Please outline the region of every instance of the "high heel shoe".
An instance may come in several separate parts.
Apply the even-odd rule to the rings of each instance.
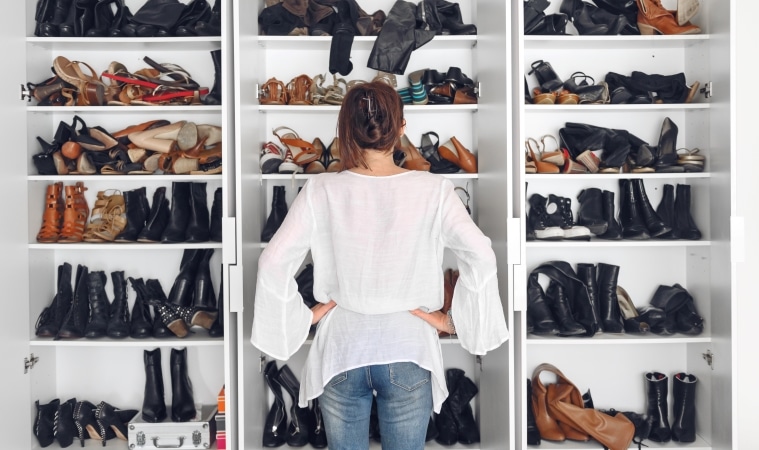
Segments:
[[[619,304],[619,308],[624,324],[625,331],[631,333],[646,333],[651,330],[649,324],[642,320],[629,295],[623,287],[617,285],[616,289],[617,299]]]
[[[638,7],[637,23],[641,35],[648,35],[658,34],[667,35],[694,34],[702,33],[699,27],[689,23],[680,26],[674,15],[663,7],[660,0],[636,0]]]
[[[477,173],[477,161],[475,156],[465,147],[459,142],[455,136],[453,136],[444,144],[440,145],[438,149],[440,156],[456,165],[468,173]]]
[[[131,143],[138,147],[162,153],[167,153],[177,148],[177,139],[179,132],[187,121],[182,120],[164,126],[133,132],[128,134],[128,138]]]
[[[96,439],[100,439],[100,436],[97,422],[95,416],[96,406],[88,401],[78,401],[74,407],[73,416],[78,438],[82,447],[86,446],[84,440],[88,438]]]
[[[561,149],[558,140],[552,135],[548,134],[541,137],[540,143],[542,144],[541,161],[553,164],[559,167],[563,166],[565,162],[564,154]],[[547,137],[553,139],[555,146],[555,150],[548,150],[546,142]]]
[[[540,159],[535,155],[535,151],[533,148],[533,146],[540,151],[538,143],[534,138],[528,138],[525,142],[525,146],[527,151],[531,158],[534,162],[538,173],[559,173],[560,171],[559,167],[553,164],[545,162]]]
[[[431,166],[431,165],[421,154],[417,148],[413,145],[405,134],[403,134],[396,145],[397,148],[405,153],[406,157],[403,167],[408,170],[412,170],[429,171]]]
[[[656,172],[666,172],[677,166],[678,158],[676,148],[678,129],[677,125],[667,116],[662,123],[657,149],[657,159],[655,165]]]
[[[122,417],[116,412],[121,410],[103,401],[101,401],[96,408],[95,413],[95,417],[100,435],[102,446],[106,446],[107,434],[107,429],[111,429],[119,439],[127,441],[128,439],[128,429]]]

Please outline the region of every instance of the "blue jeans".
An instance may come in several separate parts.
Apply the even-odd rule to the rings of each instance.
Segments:
[[[377,392],[377,410],[379,421],[382,450],[420,450],[424,448],[427,429],[432,411],[431,373],[412,362],[400,362],[389,364],[375,365],[357,368],[338,374],[325,386],[323,394],[319,398],[328,444],[330,450],[354,450],[369,449],[369,430],[373,391]]]

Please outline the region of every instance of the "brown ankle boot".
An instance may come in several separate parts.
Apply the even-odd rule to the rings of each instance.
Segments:
[[[639,30],[642,35],[652,35],[657,33],[664,35],[695,34],[701,33],[701,29],[697,26],[687,23],[683,26],[680,26],[672,13],[663,7],[660,0],[636,0],[638,7],[638,12],[637,21]]]
[[[46,197],[46,205],[42,220],[42,224],[36,238],[39,243],[54,243],[58,241],[61,228],[64,209],[64,203],[62,195],[63,187],[63,182],[57,182],[47,186]]]
[[[82,241],[89,214],[89,209],[84,194],[87,189],[82,182],[78,182],[73,186],[65,186],[65,208],[63,216],[63,225],[60,234],[59,242],[66,243],[77,243]]]

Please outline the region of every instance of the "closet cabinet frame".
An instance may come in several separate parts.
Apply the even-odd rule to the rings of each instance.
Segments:
[[[700,14],[692,20],[703,29],[703,34],[687,36],[523,36],[522,2],[514,2],[512,13],[519,18],[515,78],[516,139],[514,143],[519,211],[523,228],[527,219],[527,199],[533,192],[571,197],[575,219],[579,205],[576,197],[583,188],[597,187],[614,191],[617,212],[620,204],[618,180],[624,178],[643,178],[650,201],[656,208],[663,183],[692,185],[691,211],[704,236],[700,241],[620,241],[560,242],[522,241],[523,266],[515,286],[523,282],[534,267],[548,260],[565,260],[573,264],[606,262],[620,266],[620,285],[627,288],[636,306],[646,306],[658,284],[681,283],[693,296],[700,314],[705,318],[704,332],[698,336],[675,335],[671,336],[599,335],[592,338],[540,337],[526,333],[526,285],[521,285],[514,311],[519,347],[516,351],[517,448],[587,448],[587,444],[570,441],[555,443],[544,441],[539,447],[526,446],[526,383],[536,365],[544,361],[555,364],[583,391],[591,389],[596,408],[646,413],[645,372],[662,371],[671,379],[678,370],[699,376],[696,394],[697,441],[691,444],[643,442],[651,448],[731,448],[734,437],[731,425],[734,408],[734,318],[737,305],[731,266],[731,254],[736,242],[731,239],[731,219],[734,214],[734,110],[731,80],[733,67],[733,12],[736,2],[702,1]],[[663,117],[670,117],[679,126],[678,147],[699,148],[706,157],[706,171],[694,174],[524,175],[524,142],[528,137],[539,138],[541,129],[556,136],[564,122],[579,122],[613,128],[623,128],[655,146]],[[534,75],[527,75],[534,60],[548,60],[564,81],[575,71],[584,71],[600,82],[608,71],[628,75],[632,70],[663,74],[685,73],[688,82],[710,83],[711,98],[699,93],[691,105],[524,105],[523,75],[531,88],[537,84]],[[558,12],[559,2],[554,0],[546,13]],[[669,381],[670,424],[672,420],[672,385]]]
[[[263,379],[262,369],[269,358],[250,344],[257,260],[265,244],[260,242],[260,234],[270,211],[272,185],[285,185],[288,206],[309,175],[261,175],[258,162],[261,146],[270,140],[279,144],[271,129],[281,125],[292,127],[304,140],[312,141],[317,135],[327,147],[336,133],[337,106],[262,106],[258,104],[257,89],[272,76],[285,83],[302,72],[313,78],[319,73],[326,76],[325,87],[333,82],[327,68],[331,37],[294,37],[260,36],[256,19],[264,6],[261,0],[241,0],[234,3],[235,31],[235,136],[238,170],[235,178],[237,197],[238,265],[230,268],[231,283],[239,292],[232,300],[232,310],[237,313],[238,336],[239,424],[239,448],[244,449],[261,448],[262,428],[272,400]],[[398,75],[398,88],[407,85],[407,73],[427,67],[443,71],[455,65],[479,83],[485,94],[476,106],[406,106],[406,116],[409,123],[409,138],[417,145],[422,133],[431,130],[438,132],[442,144],[448,139],[448,129],[479,157],[479,175],[460,174],[449,176],[456,185],[469,186],[476,220],[485,233],[491,238],[498,257],[499,279],[505,314],[509,317],[507,245],[504,195],[510,191],[511,180],[504,150],[510,132],[511,114],[508,102],[510,36],[505,25],[509,19],[509,9],[501,2],[460,2],[465,23],[471,20],[478,25],[479,36],[440,36],[413,52],[404,75]],[[443,347],[447,367],[454,367],[459,360],[466,365],[465,370],[481,387],[474,404],[482,435],[481,448],[502,448],[504,442],[513,441],[511,385],[511,340],[479,360],[465,352],[455,341]],[[353,71],[343,78],[347,81],[356,79],[371,80],[376,73],[365,65],[375,38],[356,36],[352,48]],[[288,363],[298,377],[309,346],[308,341],[289,361],[277,361],[278,367]],[[358,2],[370,14],[378,8],[388,13],[393,2],[372,3]],[[454,60],[446,54],[469,55],[460,60]],[[438,444],[431,442],[429,448],[439,448]]]
[[[212,279],[217,297],[221,283],[227,284],[225,267],[234,261],[234,234],[226,231],[222,242],[167,244],[38,244],[34,238],[40,226],[46,185],[60,181],[66,186],[83,180],[90,211],[97,191],[109,189],[130,190],[146,186],[150,203],[154,187],[165,186],[169,200],[173,181],[206,182],[209,212],[216,187],[222,187],[222,220],[226,229],[230,228],[231,175],[233,171],[231,104],[231,36],[231,2],[222,3],[222,35],[214,37],[173,38],[41,38],[33,35],[36,0],[27,0],[6,5],[11,19],[2,32],[14,70],[4,71],[6,99],[3,105],[9,149],[5,178],[13,215],[2,236],[8,257],[3,279],[9,288],[9,323],[3,334],[9,344],[2,353],[14,367],[9,401],[15,405],[4,415],[5,423],[18,423],[19,433],[8,433],[9,447],[37,449],[39,444],[31,431],[35,414],[35,399],[44,404],[55,398],[110,402],[115,407],[141,410],[144,387],[143,351],[161,347],[167,406],[171,401],[169,353],[172,348],[188,348],[189,377],[193,383],[196,404],[215,404],[222,385],[226,385],[227,396],[234,395],[230,350],[236,344],[234,326],[225,316],[225,338],[210,338],[204,330],[197,329],[195,335],[184,339],[84,339],[57,341],[35,337],[35,320],[56,294],[57,266],[68,261],[72,266],[72,286],[78,263],[106,273],[105,291],[109,301],[113,300],[112,272],[124,270],[124,277],[158,278],[167,295],[175,279],[183,251],[190,248],[215,248],[211,264]],[[40,151],[36,135],[50,142],[60,121],[70,123],[77,114],[90,126],[102,126],[110,132],[152,119],[189,120],[222,126],[224,174],[207,176],[143,175],[40,176],[32,164],[32,155]],[[215,72],[210,50],[222,49],[222,106],[158,107],[38,107],[20,97],[19,86],[49,78],[53,60],[58,55],[88,63],[99,73],[113,60],[123,62],[132,71],[148,65],[141,60],[146,55],[161,63],[174,63],[185,67],[201,85],[213,87]],[[234,436],[236,416],[230,406],[226,412],[228,436]],[[128,282],[127,293],[130,313],[136,296]],[[126,5],[135,12],[145,1],[127,0]],[[114,438],[107,445],[128,445]],[[229,294],[218,302],[228,303]]]

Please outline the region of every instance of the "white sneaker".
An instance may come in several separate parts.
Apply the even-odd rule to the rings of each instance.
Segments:
[[[303,167],[295,163],[290,149],[287,149],[285,153],[284,159],[279,166],[278,171],[283,174],[290,174],[303,173]]]
[[[276,173],[284,159],[284,153],[281,148],[274,143],[270,141],[262,146],[259,162],[262,174],[267,174]]]

